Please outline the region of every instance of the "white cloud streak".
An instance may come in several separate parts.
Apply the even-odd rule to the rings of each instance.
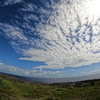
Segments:
[[[44,2],[40,0],[47,8],[46,9],[41,6],[40,9],[35,5],[31,3],[27,3],[25,7],[19,10],[22,12],[24,11],[23,18],[24,23],[21,26],[24,28],[26,28],[28,33],[26,34],[23,29],[20,28],[17,24],[13,26],[6,23],[0,23],[0,27],[6,35],[7,37],[12,39],[12,44],[15,49],[15,46],[17,51],[22,51],[20,52],[25,56],[18,59],[23,60],[40,61],[45,62],[46,66],[39,66],[35,68],[47,68],[58,69],[68,67],[77,67],[85,65],[90,65],[94,63],[100,62],[100,29],[100,22],[99,17],[100,13],[99,11],[97,12],[93,11],[93,7],[95,7],[94,3],[94,0],[73,0],[70,1],[66,0],[61,0],[58,2],[54,2],[54,0],[50,0],[51,4],[50,6],[50,3],[46,1]],[[27,11],[34,12],[35,12],[35,13],[27,14]],[[35,15],[36,12],[40,14],[39,16]],[[18,22],[19,26],[22,23]],[[31,24],[34,22],[34,25]],[[24,48],[21,47],[23,46]]]
[[[3,0],[3,4],[1,0],[0,2],[0,6],[4,6],[11,5],[22,2],[24,0]]]

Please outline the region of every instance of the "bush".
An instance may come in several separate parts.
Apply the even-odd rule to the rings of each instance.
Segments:
[[[7,89],[11,89],[13,86],[14,85],[10,82],[0,77],[0,88]]]
[[[65,88],[59,88],[55,91],[65,91]]]
[[[91,100],[93,99],[85,98],[83,99],[81,100]]]
[[[60,100],[62,99],[58,99],[53,97],[52,98],[48,98],[45,100]]]

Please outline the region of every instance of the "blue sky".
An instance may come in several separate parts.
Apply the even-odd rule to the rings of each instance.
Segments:
[[[0,71],[3,72],[7,73],[20,75],[24,76],[41,77],[71,77],[87,75],[93,74],[100,73],[100,45],[99,47],[100,41],[100,11],[98,11],[99,7],[98,2],[100,1],[96,0],[87,0],[89,1],[83,0],[75,0],[71,1],[67,0],[40,0],[36,1],[30,0],[5,0],[7,1],[0,2]]]

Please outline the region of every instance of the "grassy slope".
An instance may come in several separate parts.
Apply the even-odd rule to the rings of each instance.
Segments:
[[[78,82],[70,83],[58,83],[50,84],[46,84],[35,82],[28,82],[11,76],[3,74],[0,73],[0,100],[100,100],[100,80],[95,80]]]

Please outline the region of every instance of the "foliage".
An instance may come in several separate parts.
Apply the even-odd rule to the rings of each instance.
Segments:
[[[11,89],[13,87],[12,83],[6,80],[4,80],[1,76],[0,79],[0,88],[7,89]]]

